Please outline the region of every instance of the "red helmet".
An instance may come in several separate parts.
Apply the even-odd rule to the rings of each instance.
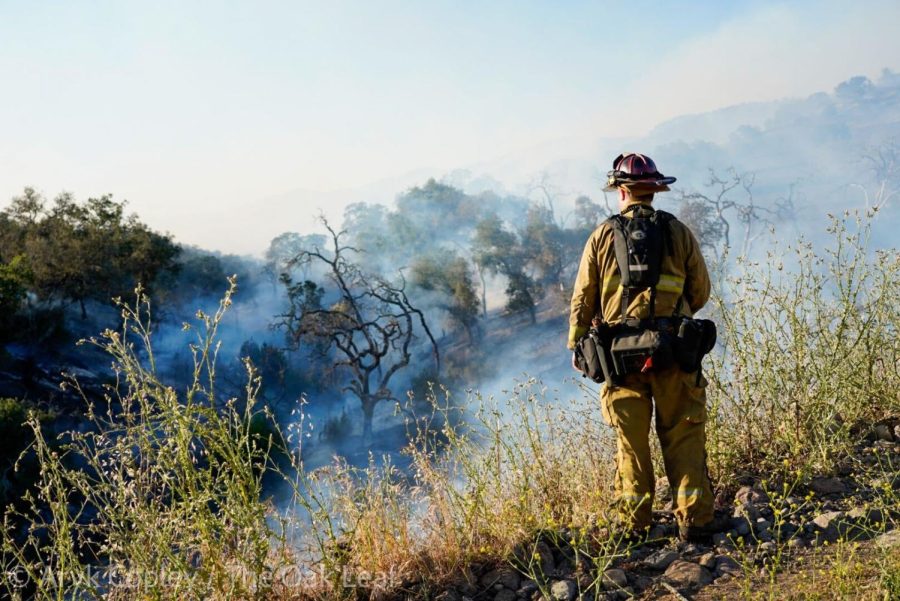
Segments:
[[[608,172],[607,191],[621,186],[629,188],[634,188],[638,187],[647,192],[661,191],[668,190],[668,185],[676,181],[676,177],[667,177],[659,172],[653,160],[648,156],[637,153],[622,153],[613,161],[613,170]]]

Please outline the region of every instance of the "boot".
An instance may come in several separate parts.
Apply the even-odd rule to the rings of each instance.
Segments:
[[[684,542],[705,543],[709,543],[715,534],[727,531],[730,526],[730,520],[725,514],[716,514],[710,522],[700,525],[690,524],[692,525],[679,524],[679,539]]]

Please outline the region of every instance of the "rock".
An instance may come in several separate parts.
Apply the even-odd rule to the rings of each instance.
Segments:
[[[845,513],[841,511],[828,511],[817,516],[813,519],[813,523],[820,529],[826,529],[845,516]]]
[[[712,542],[715,547],[723,547],[729,545],[731,541],[728,538],[727,533],[717,533],[713,535]]]
[[[557,601],[574,601],[576,594],[576,585],[574,581],[567,579],[554,582],[551,587],[551,598]]]
[[[451,589],[442,592],[435,597],[435,601],[462,601],[462,596],[456,591]]]
[[[749,522],[745,519],[741,518],[736,518],[736,522],[734,526],[734,530],[736,535],[745,537],[750,534],[751,530],[751,526]]]
[[[502,567],[488,572],[481,577],[479,581],[482,587],[486,590],[499,584],[506,588],[513,590],[518,589],[520,582],[520,576],[512,567]]]
[[[747,486],[744,486],[739,489],[735,495],[735,502],[740,505],[756,503],[769,503],[769,496],[764,491]]]
[[[792,549],[802,549],[808,546],[807,542],[803,539],[798,537],[793,537],[787,541],[787,546]]]
[[[845,519],[846,514],[842,511],[828,511],[815,517],[812,522],[814,529],[818,534],[817,538],[821,540],[833,541],[847,532],[848,528]]]
[[[530,599],[533,595],[539,588],[537,583],[533,580],[529,579],[524,579],[520,584],[520,586],[516,593],[518,597],[523,598]]]
[[[876,523],[880,523],[884,521],[884,516],[882,511],[876,508],[856,507],[847,513],[847,517],[855,521],[869,524]]]
[[[479,591],[477,586],[478,580],[470,568],[466,568],[463,573],[457,575],[451,579],[450,583],[464,596],[475,596]]]
[[[766,555],[770,555],[774,554],[777,550],[777,546],[775,542],[770,541],[761,543],[758,548],[760,552]]]
[[[716,561],[716,554],[713,552],[708,552],[698,557],[698,564],[705,568],[709,570],[715,569]]]
[[[764,518],[758,518],[755,525],[755,531],[760,532],[768,531],[772,526],[772,522]]]
[[[834,477],[829,478],[821,477],[813,479],[810,485],[811,490],[820,495],[837,494],[846,492],[847,487],[841,479]]]
[[[740,575],[742,571],[740,564],[730,556],[725,555],[717,557],[716,566],[714,572],[718,577],[724,574],[728,574],[734,576]]]
[[[894,436],[892,432],[890,427],[886,424],[876,424],[874,430],[875,436],[877,440],[889,442],[894,442]]]
[[[504,588],[497,593],[494,597],[494,601],[514,601],[517,599],[517,595],[514,591]]]
[[[546,575],[552,573],[556,567],[553,552],[549,545],[545,541],[540,541],[536,543],[525,543],[520,546],[513,552],[518,562],[525,566],[529,566],[529,570],[542,575]]]
[[[542,574],[550,574],[555,568],[555,564],[553,551],[547,543],[540,540],[534,548],[535,553],[539,556],[540,568]]]
[[[702,587],[712,582],[713,578],[709,570],[695,563],[687,561],[682,559],[678,559],[671,564],[663,576],[674,584],[685,587]]]
[[[898,441],[900,441],[900,424],[894,426],[893,430],[894,438]]]
[[[797,532],[798,528],[797,526],[791,523],[783,523],[780,528],[776,528],[773,532],[778,533],[781,540],[786,540],[790,538]]]
[[[667,537],[669,532],[667,528],[663,526],[659,525],[654,525],[651,529],[648,534],[648,541],[657,541],[663,539]]]
[[[753,523],[760,517],[759,510],[753,505],[749,503],[745,503],[735,507],[732,515],[734,519],[741,519]]]
[[[900,530],[893,530],[883,534],[875,538],[876,545],[883,548],[891,548],[900,546]]]
[[[645,559],[643,563],[648,567],[657,570],[665,570],[674,561],[680,556],[676,551],[669,549],[661,549]]]
[[[621,589],[627,586],[628,582],[627,576],[623,569],[607,569],[603,574],[602,581],[602,585],[605,590],[616,590]]]

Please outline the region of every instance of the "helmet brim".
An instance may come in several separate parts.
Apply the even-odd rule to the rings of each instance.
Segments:
[[[627,181],[619,180],[614,184],[609,184],[602,190],[607,191],[613,191],[621,187],[627,189],[633,194],[643,194],[670,191],[669,185],[678,180],[674,177],[663,177],[657,180],[645,180]]]

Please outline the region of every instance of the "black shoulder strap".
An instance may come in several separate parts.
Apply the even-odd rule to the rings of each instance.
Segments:
[[[664,223],[663,233],[669,256],[674,256],[675,252],[674,245],[674,238],[672,234],[672,222],[677,222],[678,218],[673,214],[663,211],[657,211],[657,217],[662,225]],[[674,310],[674,316],[680,316],[683,309],[684,298],[683,293],[678,297]]]
[[[616,260],[617,267],[620,274],[620,285],[622,289],[622,296],[620,304],[621,315],[624,322],[627,317],[627,309],[630,302],[630,287],[625,286],[625,274],[623,268],[623,257],[627,257],[627,244],[625,227],[626,225],[625,217],[621,214],[617,214],[609,217],[607,221],[610,225],[613,231],[613,248]],[[640,205],[633,205],[622,212],[625,213]],[[625,266],[627,268],[627,258]]]

